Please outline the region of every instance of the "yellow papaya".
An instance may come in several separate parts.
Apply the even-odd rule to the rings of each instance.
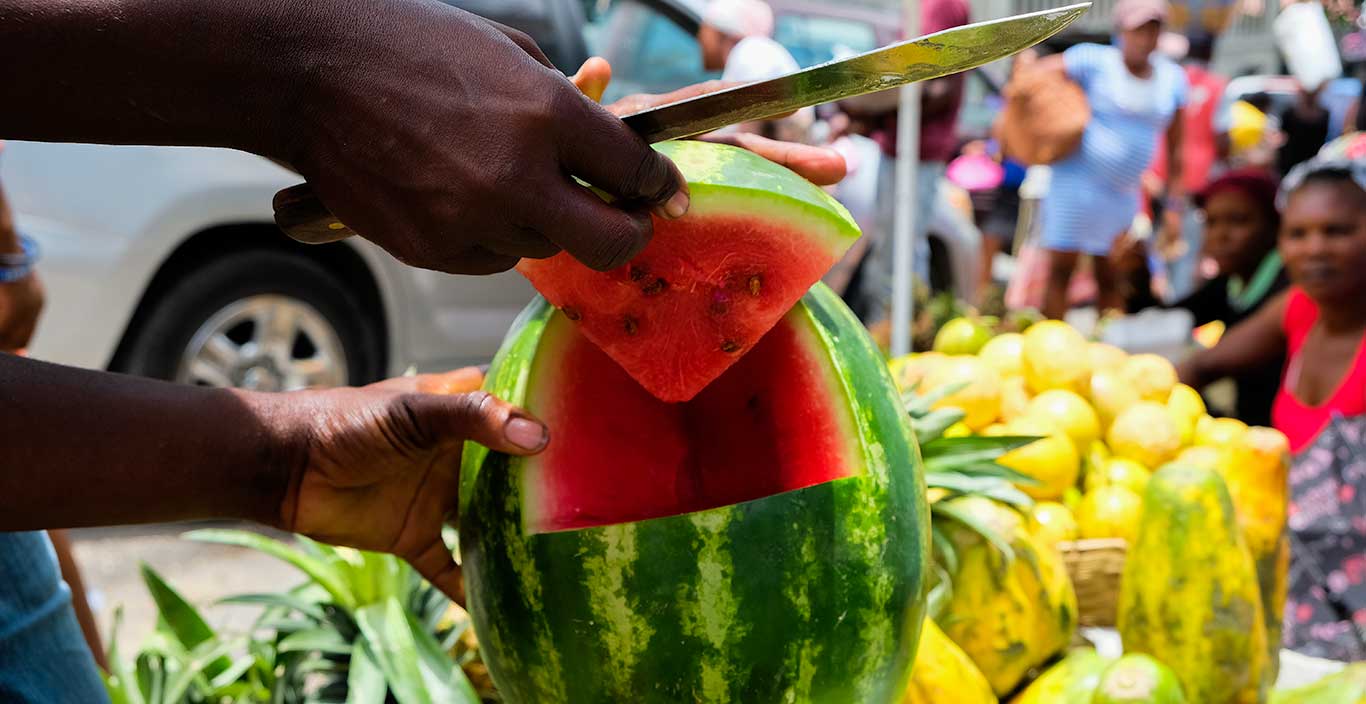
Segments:
[[[1044,542],[1029,529],[1027,519],[1011,508],[983,497],[971,496],[945,501],[939,510],[962,515],[974,523],[988,528],[1011,546],[1013,560],[984,539],[978,532],[951,521],[945,533],[957,553],[957,571],[953,576],[953,591],[937,621],[945,632],[972,660],[987,679],[997,697],[1014,690],[1031,668],[1041,665],[1069,644],[1077,623],[1077,599],[1058,548]]]
[[[1237,444],[1225,449],[1218,467],[1230,493],[1244,538],[1256,565],[1258,582],[1263,604],[1263,620],[1267,628],[1268,666],[1264,676],[1272,684],[1278,675],[1283,612],[1287,595],[1290,548],[1287,527],[1290,457],[1288,441],[1284,434],[1271,428],[1255,427],[1247,430]]]
[[[900,704],[997,704],[997,700],[987,679],[964,652],[930,619],[926,617],[914,662],[911,679]]]
[[[1077,649],[1041,675],[1016,697],[1011,700],[1011,704],[1091,704],[1095,692],[1100,683],[1103,674],[1110,665],[1111,661],[1101,656],[1094,649]]]
[[[1147,653],[1174,670],[1189,700],[1203,704],[1255,704],[1265,701],[1267,688],[1264,676],[1268,651],[1255,565],[1240,531],[1228,490],[1216,470],[1170,464],[1154,474],[1145,491],[1143,517],[1122,578],[1117,619],[1125,653]]]

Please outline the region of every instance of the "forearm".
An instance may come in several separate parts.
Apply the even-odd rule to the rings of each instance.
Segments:
[[[0,427],[4,428],[0,451],[0,531],[217,518],[246,519],[276,525],[295,458],[286,448],[282,397],[186,386],[58,366],[0,354]]]
[[[281,123],[300,93],[300,77],[317,73],[316,54],[309,50],[326,18],[354,11],[345,2],[244,0],[0,0],[0,64],[7,68],[0,87],[0,136],[46,141],[223,146],[286,157]]]

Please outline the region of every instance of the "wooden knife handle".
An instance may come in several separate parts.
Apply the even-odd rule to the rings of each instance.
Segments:
[[[274,215],[278,226],[294,240],[307,244],[322,244],[342,240],[357,234],[334,216],[318,198],[307,182],[277,192],[273,201]]]

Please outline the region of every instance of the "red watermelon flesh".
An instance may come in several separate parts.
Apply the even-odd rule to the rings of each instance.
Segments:
[[[752,349],[762,336],[835,264],[860,233],[846,211],[823,191],[782,167],[738,148],[697,142],[672,142],[657,146],[672,158],[689,181],[693,203],[687,216],[672,221],[655,218],[653,240],[632,263],[609,272],[596,272],[564,253],[545,260],[524,260],[518,267],[545,298],[578,323],[584,333],[651,394],[664,401],[688,401]]]
[[[795,311],[771,330],[753,349],[692,400],[685,403],[665,403],[641,387],[560,313],[548,323],[531,372],[534,382],[526,407],[549,425],[553,439],[545,452],[527,462],[522,478],[524,528],[532,534],[639,521],[721,507],[860,474],[858,435],[835,369],[804,312]]]

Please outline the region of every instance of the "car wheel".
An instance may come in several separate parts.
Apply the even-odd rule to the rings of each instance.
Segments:
[[[194,385],[272,391],[363,384],[381,377],[383,348],[380,321],[374,320],[342,280],[320,264],[304,257],[271,250],[253,250],[224,256],[185,273],[151,302],[116,365],[119,371]]]

